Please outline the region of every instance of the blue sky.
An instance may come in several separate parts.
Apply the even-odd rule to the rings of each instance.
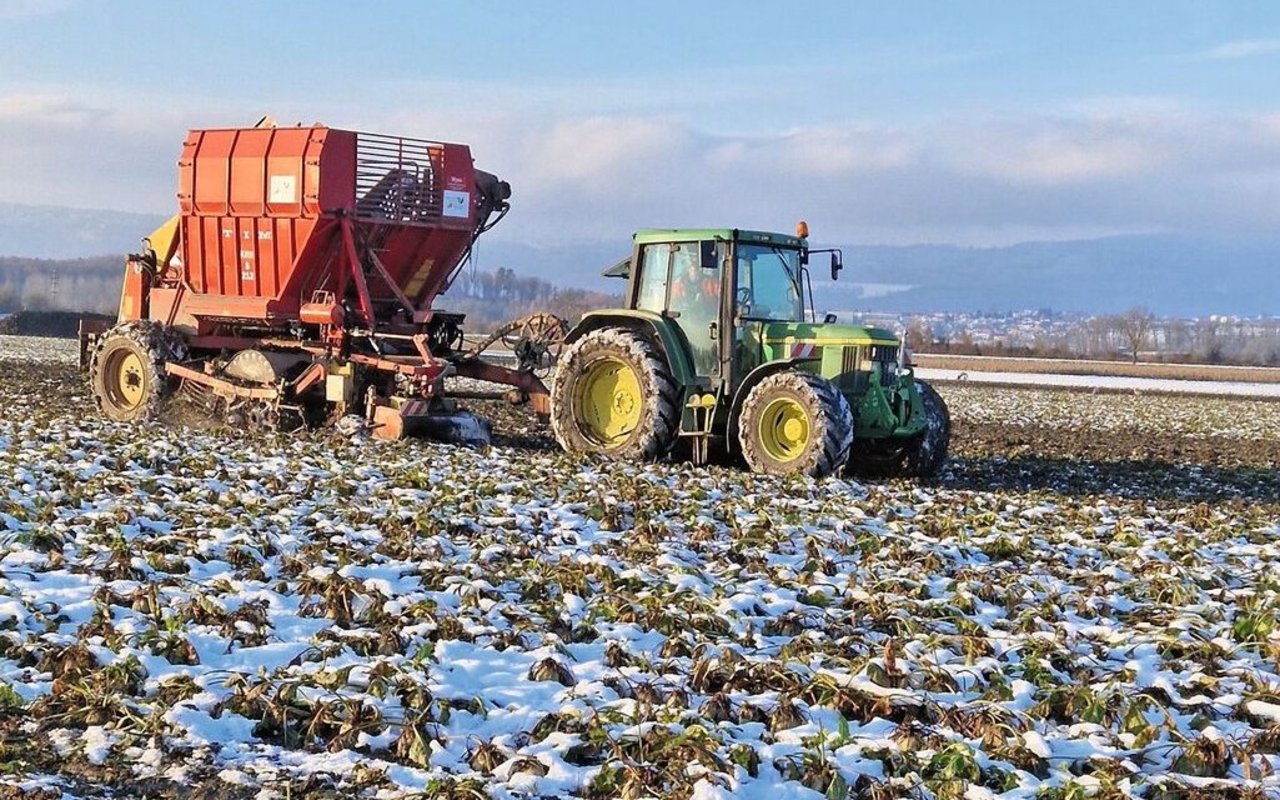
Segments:
[[[828,238],[849,242],[953,242],[983,244],[1141,232],[1186,232],[1237,235],[1280,231],[1280,4],[1207,2],[958,3],[742,2],[551,3],[305,2],[237,3],[81,0],[0,0],[0,200],[163,212],[173,207],[175,159],[186,127],[249,124],[260,116],[470,142],[478,163],[513,182],[515,209],[496,234],[539,241],[615,239],[640,226],[723,224],[786,229],[801,215]]]

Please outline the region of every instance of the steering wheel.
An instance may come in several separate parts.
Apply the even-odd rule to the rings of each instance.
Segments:
[[[753,295],[751,287],[739,287],[737,291],[737,298],[736,298],[738,306],[750,308]]]

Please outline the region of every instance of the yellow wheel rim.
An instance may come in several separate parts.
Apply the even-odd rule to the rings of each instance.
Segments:
[[[578,423],[585,437],[594,444],[605,449],[620,446],[639,425],[643,409],[643,398],[638,378],[634,370],[621,359],[603,358],[593,363],[587,368],[578,385],[577,398]]]
[[[145,396],[146,382],[144,365],[137,353],[123,349],[112,354],[108,362],[105,384],[113,404],[122,409],[129,410],[135,409],[142,403]]]
[[[811,432],[810,421],[805,409],[798,401],[787,397],[780,397],[769,402],[764,408],[759,421],[759,437],[762,447],[771,459],[781,462],[791,461],[801,456],[809,444]]]

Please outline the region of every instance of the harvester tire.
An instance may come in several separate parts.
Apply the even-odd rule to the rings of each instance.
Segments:
[[[589,332],[567,347],[560,360],[551,387],[551,427],[558,442],[565,451],[603,454],[618,459],[658,460],[670,451],[678,436],[681,392],[658,348],[647,338],[624,328],[609,327]]]
[[[100,338],[91,358],[89,371],[90,387],[100,412],[108,419],[119,422],[136,422],[156,418],[171,390],[171,382],[165,370],[165,362],[183,360],[187,351],[180,334],[154,321],[132,321],[115,326]]]
[[[767,376],[751,389],[741,409],[738,427],[738,436],[743,456],[753,471],[774,474],[804,474],[819,478],[842,470],[848,458],[853,440],[854,421],[846,398],[830,381],[817,375],[795,371],[784,371]]]
[[[904,476],[924,479],[933,478],[945,462],[948,454],[951,430],[949,411],[944,400],[930,384],[918,379],[915,383],[925,414],[926,428],[922,434],[910,442],[906,448],[903,472]]]

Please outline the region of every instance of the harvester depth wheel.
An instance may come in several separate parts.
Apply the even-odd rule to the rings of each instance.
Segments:
[[[605,328],[587,333],[566,349],[551,386],[551,423],[556,439],[567,452],[605,453],[616,458],[656,459],[668,454],[678,434],[680,392],[657,348],[645,338],[622,328]]]
[[[90,362],[90,384],[96,402],[102,414],[113,421],[131,422],[155,418],[171,388],[164,364],[170,360],[179,360],[185,356],[185,345],[179,335],[157,323],[149,321],[135,321],[117,325],[100,338]]]
[[[745,459],[753,471],[775,474],[805,474],[815,477],[823,477],[841,469],[848,458],[853,438],[853,417],[846,399],[829,380],[816,375],[794,371],[784,371],[767,376],[751,389],[741,409],[738,427],[739,442]]]
[[[906,446],[903,472],[907,477],[930,478],[937,473],[947,458],[949,447],[951,427],[949,412],[944,400],[930,384],[919,380],[914,382],[924,410],[926,426],[925,431]]]

